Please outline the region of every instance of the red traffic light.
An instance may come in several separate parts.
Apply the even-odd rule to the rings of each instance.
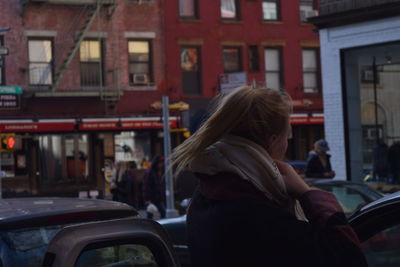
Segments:
[[[14,137],[8,137],[7,140],[7,146],[9,149],[13,149],[15,146],[15,144],[16,142]]]

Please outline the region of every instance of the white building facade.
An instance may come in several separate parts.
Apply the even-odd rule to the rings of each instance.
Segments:
[[[333,8],[329,6],[332,1],[326,1],[324,15],[324,1],[321,1],[321,16],[311,20],[319,29],[321,49],[321,59],[326,138],[330,145],[332,166],[336,173],[336,179],[360,181],[367,172],[371,171],[380,164],[386,169],[386,175],[390,177],[390,165],[387,161],[387,153],[392,146],[400,140],[400,15],[393,16],[400,7],[400,1],[393,1],[380,5],[361,8],[346,6],[350,1],[336,1],[338,5]],[[383,148],[381,155],[374,149],[381,143]],[[373,63],[375,57],[376,66],[376,79],[374,80]],[[354,15],[349,16],[350,12]]]

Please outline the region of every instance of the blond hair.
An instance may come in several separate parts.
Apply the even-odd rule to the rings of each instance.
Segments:
[[[212,115],[202,125],[195,133],[175,149],[171,156],[171,164],[176,167],[175,173],[178,174],[189,166],[193,159],[211,145],[221,139],[228,134],[240,136],[248,139],[258,144],[267,149],[267,139],[273,135],[280,136],[284,134],[289,124],[289,115],[292,108],[290,98],[288,95],[272,89],[262,88],[252,88],[248,86],[244,86],[238,88],[228,95],[221,99]]]

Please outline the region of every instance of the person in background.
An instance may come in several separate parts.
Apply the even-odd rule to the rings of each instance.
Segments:
[[[134,206],[134,201],[133,184],[133,179],[132,174],[129,168],[128,162],[120,162],[118,166],[120,167],[117,170],[117,175],[115,183],[111,184],[110,188],[113,190],[113,195],[115,195],[115,200],[113,196],[113,200],[125,203],[129,205]]]
[[[151,205],[151,204],[155,205],[160,213],[160,218],[165,218],[166,213],[165,206],[165,190],[164,167],[164,158],[160,155],[156,155],[153,159],[150,166],[144,175],[143,182],[143,196],[146,206]],[[148,211],[147,216],[149,219],[153,218],[153,214]]]
[[[395,184],[399,184],[400,182],[400,142],[396,141],[389,147],[388,154],[388,162],[391,179],[391,183]]]
[[[382,139],[378,139],[372,153],[373,165],[373,178],[383,182],[386,182],[389,172],[388,152],[389,150],[388,146]]]
[[[314,143],[314,150],[310,151],[308,156],[306,168],[305,172],[305,176],[309,178],[332,178],[335,176],[335,172],[332,169],[330,161],[330,155],[326,153],[329,151],[329,146],[327,140],[321,139]]]
[[[199,181],[200,185],[194,194],[188,208],[187,219],[187,233],[189,250],[193,267],[250,266],[270,266],[291,267],[296,266],[319,267],[356,267],[367,266],[356,234],[348,223],[339,203],[331,193],[310,188],[291,166],[283,161],[287,149],[290,126],[289,116],[292,108],[290,98],[277,90],[244,86],[235,90],[222,99],[216,110],[195,133],[175,149],[171,156],[176,176],[184,170],[191,171]]]

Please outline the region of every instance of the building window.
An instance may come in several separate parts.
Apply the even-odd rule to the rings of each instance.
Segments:
[[[252,72],[258,72],[259,70],[259,60],[258,47],[257,45],[253,45],[248,47],[249,57],[249,71]]]
[[[80,70],[81,86],[98,86],[103,85],[103,74],[102,49],[102,45],[101,41],[97,40],[83,40],[80,46]]]
[[[307,22],[307,18],[315,16],[319,15],[318,14],[318,10],[317,12],[315,1],[313,0],[300,0],[300,8],[299,6],[300,12],[300,18],[302,22]]]
[[[151,46],[151,42],[148,40],[137,40],[133,41],[128,41],[129,67],[129,79],[131,85],[143,85],[148,84],[153,81],[152,74],[152,63]]]
[[[239,9],[239,1],[237,0],[220,0],[221,5],[220,9],[221,13],[221,18],[224,19],[238,19],[240,18]]]
[[[278,0],[263,0],[262,5],[263,15],[263,19],[269,21],[276,21],[280,20],[280,1]]]
[[[319,91],[318,87],[319,83],[319,73],[318,54],[318,50],[316,49],[303,49],[302,54],[303,68],[302,66],[303,72],[303,84],[304,92],[307,93],[315,93]]]
[[[283,85],[282,78],[283,77],[282,72],[281,48],[266,48],[264,52],[265,60],[265,73],[266,87],[269,88],[277,90],[281,90],[283,89]]]
[[[28,41],[29,65],[29,83],[32,85],[52,85],[52,65],[53,59],[52,44],[52,40],[46,39],[32,39]]]
[[[224,47],[223,50],[223,57],[224,71],[225,73],[236,72],[240,72],[242,71],[242,67],[241,60],[242,60],[241,53],[241,48],[239,47]]]
[[[179,0],[179,14],[181,18],[191,18],[193,19],[198,18],[198,1],[196,0]]]
[[[180,53],[180,57],[182,76],[182,85],[184,94],[189,95],[197,95],[201,94],[201,70],[200,51],[200,47],[192,46],[182,46]]]
[[[4,85],[5,83],[5,72],[4,68],[5,60],[5,56],[1,56],[0,54],[0,85]],[[4,46],[3,37],[4,36],[0,36],[0,47]]]

